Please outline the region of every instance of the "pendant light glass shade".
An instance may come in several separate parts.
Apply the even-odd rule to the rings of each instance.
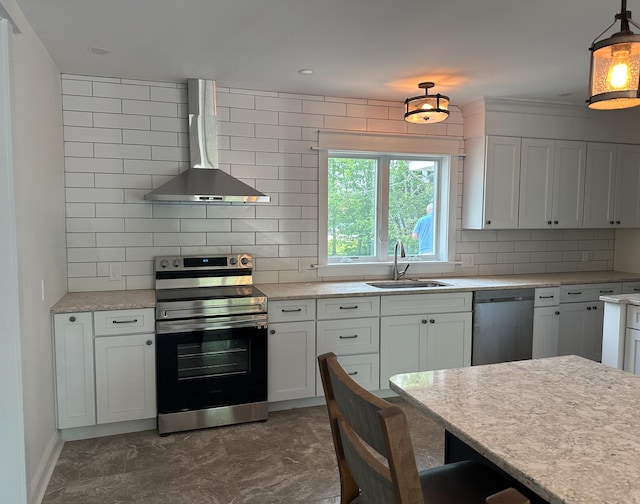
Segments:
[[[621,21],[621,31],[604,40],[597,41],[600,36],[595,39],[591,47],[590,94],[588,106],[593,109],[608,110],[628,108],[640,105],[640,35],[629,30],[629,22],[640,28],[631,18],[631,12],[626,11],[626,0],[622,0],[622,6],[621,13],[617,14],[613,24],[607,28],[603,34],[611,28],[617,19]]]
[[[449,115],[449,98],[440,94],[432,95],[428,95],[428,90],[435,85],[431,82],[424,82],[419,84],[419,88],[425,89],[425,95],[405,99],[405,113],[404,117],[405,121],[413,123],[436,123],[445,120]]]

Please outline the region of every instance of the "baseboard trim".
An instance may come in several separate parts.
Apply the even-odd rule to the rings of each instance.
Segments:
[[[45,451],[41,459],[36,472],[30,482],[30,496],[28,502],[35,504],[40,504],[42,501],[52,475],[64,445],[64,441],[61,438],[59,431],[54,431]]]

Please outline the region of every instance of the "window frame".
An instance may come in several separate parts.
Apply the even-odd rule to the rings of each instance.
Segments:
[[[403,264],[411,263],[412,273],[419,274],[454,271],[455,265],[456,225],[458,218],[458,159],[462,151],[462,139],[447,137],[430,137],[415,135],[397,135],[326,131],[320,130],[319,135],[319,182],[318,271],[319,276],[340,277],[387,275],[393,267],[393,256],[387,256],[384,260],[348,262],[329,262],[327,233],[328,217],[328,164],[330,155],[340,154],[359,155],[366,157],[375,157],[384,156],[395,159],[420,158],[439,158],[441,162],[439,185],[436,196],[439,200],[438,228],[440,235],[437,239],[438,249],[430,260],[407,261],[407,257],[402,260]],[[388,201],[384,201],[385,211],[388,218]],[[382,195],[388,199],[388,188]],[[381,170],[377,170],[379,178]]]

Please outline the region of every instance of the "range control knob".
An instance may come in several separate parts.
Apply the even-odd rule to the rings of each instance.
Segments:
[[[160,267],[163,268],[167,268],[168,264],[169,264],[167,260],[166,259],[162,259],[160,262]]]
[[[174,259],[173,262],[173,266],[176,268],[180,267],[180,260],[178,259]]]
[[[247,265],[249,261],[248,258],[244,257],[241,260],[242,265]]]
[[[229,264],[233,266],[234,265],[236,265],[237,261],[238,260],[234,257],[233,257],[229,259]]]

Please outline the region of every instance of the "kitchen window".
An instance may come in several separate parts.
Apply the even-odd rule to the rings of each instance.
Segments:
[[[385,265],[384,275],[393,261],[395,244],[399,239],[403,243],[406,255],[402,262],[411,262],[411,272],[416,274],[439,271],[452,271],[453,266],[457,188],[457,156],[446,152],[458,148],[458,143],[448,139],[434,144],[435,154],[423,152],[430,142],[423,137],[401,137],[401,147],[410,153],[392,150],[396,136],[340,133],[329,133],[328,141],[320,134],[320,184],[319,272],[321,276],[364,274],[381,274],[380,266]],[[324,144],[342,145],[354,143],[355,149],[323,149]],[[363,150],[363,140],[373,146],[384,147],[385,151]]]

